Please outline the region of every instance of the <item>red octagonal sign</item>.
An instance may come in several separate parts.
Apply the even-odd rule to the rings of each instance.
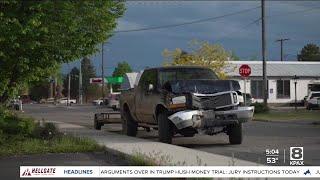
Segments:
[[[241,65],[239,69],[239,73],[242,77],[246,77],[250,76],[251,72],[251,69],[249,65],[245,64],[244,64],[242,65]]]

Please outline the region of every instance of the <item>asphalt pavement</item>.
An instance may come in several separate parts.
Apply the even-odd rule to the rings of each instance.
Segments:
[[[244,142],[240,145],[229,145],[227,135],[221,134],[214,136],[207,136],[199,135],[190,138],[182,137],[177,137],[173,139],[173,144],[180,146],[191,148],[196,150],[238,158],[244,160],[259,163],[266,164],[266,149],[279,149],[279,156],[276,165],[289,165],[289,151],[290,147],[304,147],[304,161],[305,165],[320,165],[320,126],[312,125],[310,121],[300,121],[295,121],[290,123],[286,122],[260,122],[254,121],[245,123],[243,128],[244,134]],[[35,104],[33,105],[24,105],[25,114],[33,116],[39,119],[43,118],[48,121],[59,121],[93,128],[94,113],[112,111],[111,109],[89,105],[77,105],[69,107],[41,104]],[[147,132],[141,129],[138,133],[138,137],[147,139],[157,141],[157,132],[155,131]],[[121,129],[121,124],[109,124],[102,127],[102,131],[110,131],[120,133]]]

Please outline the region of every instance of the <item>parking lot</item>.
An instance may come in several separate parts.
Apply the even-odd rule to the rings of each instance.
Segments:
[[[254,121],[244,124],[244,142],[240,145],[229,145],[228,138],[225,134],[221,134],[214,136],[201,136],[199,135],[191,138],[179,137],[174,138],[173,144],[211,153],[213,153],[228,156],[259,163],[266,163],[265,150],[268,149],[278,149],[280,153],[277,165],[289,165],[289,148],[295,146],[304,147],[304,163],[307,165],[315,165],[320,164],[320,158],[319,154],[320,150],[320,125],[311,125],[311,121],[302,121],[286,122],[262,122]],[[93,121],[94,113],[101,112],[112,111],[111,109],[103,108],[98,106],[86,105],[77,105],[69,107],[64,106],[44,105],[33,104],[24,106],[25,114],[30,115],[38,119],[43,119],[51,121],[60,121],[85,126],[89,128],[93,128]],[[138,137],[157,141],[157,132],[155,131],[147,132],[141,129],[138,133]],[[121,133],[121,124],[110,124],[102,127],[102,130],[106,131],[111,131],[117,133]],[[284,150],[286,155],[284,160]]]

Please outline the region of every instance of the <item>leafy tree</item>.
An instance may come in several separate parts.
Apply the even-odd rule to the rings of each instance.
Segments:
[[[97,86],[95,85],[91,85],[90,82],[90,78],[92,78],[96,77],[96,72],[94,67],[90,59],[86,57],[84,57],[81,62],[82,78],[82,83],[83,93],[85,100],[85,102],[88,102],[88,97],[93,96],[91,95],[96,95],[98,91],[99,91]]]
[[[124,61],[119,63],[118,64],[117,66],[113,72],[112,76],[114,77],[118,76],[122,77],[127,73],[132,72],[132,70],[130,66],[127,62]],[[118,85],[113,85],[114,90],[117,91],[120,87],[120,85],[116,84]]]
[[[303,47],[299,55],[298,56],[298,61],[320,61],[320,48],[315,44],[307,44],[307,45]]]
[[[79,69],[76,67],[74,67],[70,72],[70,97],[76,99],[78,97],[79,91]],[[63,84],[63,88],[62,92],[65,97],[69,96],[68,95],[68,88],[69,74],[66,74],[68,75],[64,76]]]
[[[184,51],[178,48],[172,51],[170,51],[166,49],[163,51],[163,55],[165,58],[165,64],[163,65],[198,65],[211,68],[220,78],[225,78],[226,76],[225,72],[223,70],[228,64],[228,59],[231,55],[230,53],[226,51],[223,47],[217,44],[211,44],[206,41],[202,41],[194,40],[190,42],[191,53],[187,53]]]
[[[31,99],[36,101],[40,101],[43,98],[48,98],[50,88],[50,84],[48,79],[45,79],[41,81],[38,81],[30,86],[29,90],[29,94]]]
[[[118,64],[114,71],[113,72],[112,76],[114,76],[112,77],[118,76],[122,77],[123,76],[127,73],[132,72],[132,70],[130,66],[127,62],[124,61],[119,63]]]
[[[59,64],[72,61],[97,52],[97,44],[104,42],[113,35],[111,33],[116,26],[118,18],[122,16],[124,11],[124,2],[118,1],[94,0],[96,1],[80,0],[76,1],[72,0],[56,1],[51,0],[39,1],[15,0],[4,0],[0,2],[0,83],[0,103],[6,102],[10,96],[17,94],[17,90],[21,87],[33,81],[38,81],[48,77],[52,71],[58,68]]]

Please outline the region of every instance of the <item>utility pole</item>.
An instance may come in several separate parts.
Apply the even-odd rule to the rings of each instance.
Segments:
[[[68,94],[67,103],[67,107],[70,103],[70,92],[71,84],[70,86],[71,82],[71,72],[70,70],[68,77]]]
[[[101,65],[101,71],[102,85],[102,98],[104,99],[105,98],[104,89],[105,82],[104,81],[104,43],[102,43],[102,57],[101,62],[102,60]]]
[[[267,84],[266,63],[266,45],[265,28],[265,0],[261,0],[261,11],[262,29],[262,52],[263,70],[263,101],[265,106],[267,106],[268,88]]]
[[[70,95],[71,81],[71,72],[70,67],[68,62],[69,75],[68,73],[68,92],[67,103],[67,107],[69,105],[70,101]]]
[[[79,75],[79,103],[82,104],[83,97],[82,94],[82,59],[80,60]]]
[[[53,96],[53,79],[51,75],[50,77],[50,81],[49,79],[50,85],[49,94],[49,98],[52,98]]]
[[[284,39],[280,39],[276,40],[276,42],[280,42],[281,50],[281,61],[283,61],[283,42],[291,39],[286,38]]]

